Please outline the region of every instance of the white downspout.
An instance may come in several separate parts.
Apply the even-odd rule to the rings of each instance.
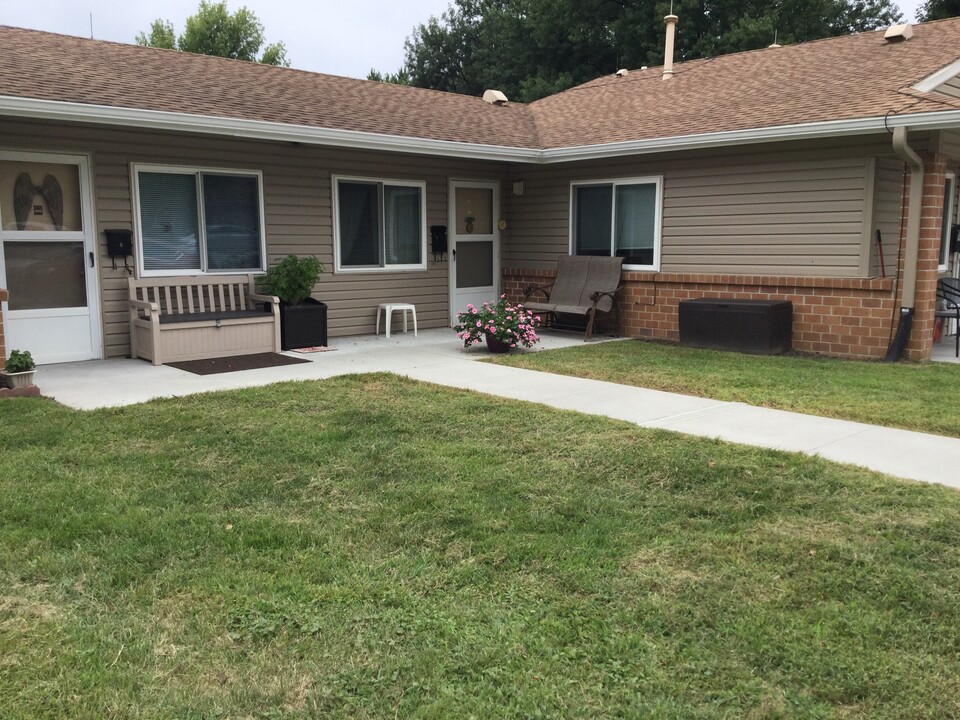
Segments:
[[[899,359],[909,338],[914,314],[916,297],[916,288],[924,178],[924,163],[907,142],[907,127],[899,126],[893,130],[893,149],[910,169],[910,182],[903,277],[900,318],[896,334],[887,351],[886,361],[895,361]]]

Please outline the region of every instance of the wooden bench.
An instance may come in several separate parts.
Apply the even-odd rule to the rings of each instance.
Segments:
[[[201,276],[128,279],[130,324],[131,357],[149,359],[155,366],[164,363],[234,355],[281,351],[279,303],[278,297],[256,294],[253,274],[244,276],[205,277]]]
[[[614,297],[623,286],[620,281],[623,258],[616,257],[589,256],[559,256],[555,282],[542,286],[529,286],[524,293],[528,299],[536,292],[542,293],[546,301],[525,301],[524,307],[535,312],[550,314],[556,319],[556,314],[582,315],[588,318],[585,341],[592,338],[595,320],[598,313],[612,314],[615,329],[619,324],[618,306]]]

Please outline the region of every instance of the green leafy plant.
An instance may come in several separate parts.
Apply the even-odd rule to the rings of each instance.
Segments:
[[[289,305],[300,303],[311,295],[312,290],[325,268],[323,264],[315,256],[300,257],[290,254],[275,266],[269,268],[264,276],[258,282],[265,293],[279,297],[281,301]]]
[[[6,364],[5,372],[10,374],[14,373],[27,372],[35,369],[36,365],[29,351],[12,350]]]
[[[541,319],[520,304],[514,305],[507,302],[505,295],[501,295],[496,304],[485,302],[481,308],[468,304],[467,309],[459,313],[454,330],[464,342],[464,346],[468,347],[483,340],[487,334],[514,348],[521,345],[529,348],[539,340],[535,330]]]

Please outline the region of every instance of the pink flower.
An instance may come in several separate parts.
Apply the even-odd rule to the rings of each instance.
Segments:
[[[479,321],[476,322],[476,327],[482,327],[482,323]]]

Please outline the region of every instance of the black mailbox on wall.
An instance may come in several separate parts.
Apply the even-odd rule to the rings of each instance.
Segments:
[[[105,233],[107,241],[107,255],[112,258],[132,256],[132,248],[132,231],[125,229],[106,229]]]

